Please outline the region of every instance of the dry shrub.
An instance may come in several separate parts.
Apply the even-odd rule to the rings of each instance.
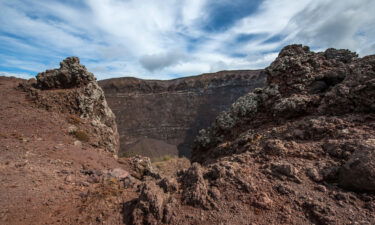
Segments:
[[[131,151],[125,151],[127,152],[123,152],[119,153],[119,157],[123,157],[128,158],[133,157],[137,155],[135,152]]]
[[[164,155],[164,156],[152,158],[152,162],[161,162],[168,161],[172,159],[177,158],[177,156],[169,155]]]
[[[80,141],[84,142],[88,142],[90,139],[90,138],[86,131],[82,130],[77,130],[75,131],[74,131],[71,133],[74,137]]]
[[[76,125],[82,124],[83,122],[81,118],[75,115],[70,115],[67,117],[67,121],[71,124]]]

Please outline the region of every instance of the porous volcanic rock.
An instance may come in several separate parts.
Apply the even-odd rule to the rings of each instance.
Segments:
[[[76,136],[84,141],[88,141],[91,145],[102,147],[106,150],[117,155],[119,147],[119,137],[115,120],[115,116],[112,111],[108,106],[103,91],[97,83],[96,79],[92,73],[88,72],[85,66],[81,65],[78,57],[68,57],[60,63],[60,68],[46,71],[38,74],[35,80],[28,81],[20,84],[21,88],[29,93],[29,97],[39,106],[52,111],[57,111],[76,115],[83,120],[71,118],[76,125],[83,124],[86,130],[78,129],[79,126],[73,128],[69,132]]]
[[[265,69],[268,84],[263,88],[258,88],[235,101],[229,110],[220,113],[210,127],[201,131],[197,138],[195,147],[192,152],[192,165],[187,169],[177,172],[174,176],[178,182],[176,190],[170,191],[166,190],[163,194],[173,200],[171,221],[165,221],[153,217],[152,224],[312,224],[333,225],[375,224],[374,166],[375,112],[373,108],[375,101],[373,82],[375,78],[375,55],[362,58],[358,58],[356,54],[347,50],[330,49],[316,53],[301,45],[292,45],[284,48],[274,62]],[[144,198],[137,198],[134,210],[136,212],[145,205],[145,212],[152,211],[152,205],[143,204]],[[148,196],[155,196],[160,190],[148,189]],[[138,213],[133,219],[135,223],[145,217]],[[151,202],[158,201],[160,205],[164,205],[164,201],[151,198]]]
[[[362,145],[358,147],[345,164],[341,167],[339,177],[339,181],[342,186],[348,188],[355,190],[364,191],[370,191],[375,192],[375,139],[372,139],[362,143]]]
[[[325,52],[313,53],[307,46],[295,45],[284,47],[278,57],[265,71],[267,75],[267,86],[250,93],[240,98],[232,105],[231,109],[220,114],[212,125],[206,130],[202,130],[196,140],[197,144],[193,151],[192,160],[203,162],[207,150],[226,140],[231,140],[242,131],[254,132],[258,128],[267,125],[274,126],[278,122],[296,118],[304,119],[308,116],[328,116],[341,115],[353,112],[371,112],[375,101],[373,97],[374,93],[373,83],[374,75],[374,55],[359,59],[356,54],[346,50],[329,49]],[[210,154],[230,154],[232,152],[209,150]],[[320,125],[313,122],[312,127]]]
[[[40,89],[57,89],[72,88],[84,86],[91,82],[95,80],[95,76],[86,70],[85,66],[81,65],[78,57],[69,57],[65,59],[60,63],[60,69],[48,70],[44,72],[38,74],[36,78],[37,82],[36,87]]]
[[[149,139],[157,140],[161,143],[160,146],[173,145],[178,149],[178,155],[190,156],[190,150],[192,147],[193,141],[199,130],[208,126],[220,112],[228,108],[237,98],[258,87],[263,87],[265,83],[265,76],[262,75],[260,70],[251,71],[249,70],[241,71],[224,71],[215,73],[163,81],[161,80],[144,80],[130,77],[126,78],[118,78],[99,81],[99,85],[103,88],[109,105],[115,114],[120,135],[121,145],[120,156],[129,156],[139,154],[151,157],[159,157],[170,153],[170,151],[165,152],[159,151],[160,147],[155,146],[155,154],[149,154],[139,148],[135,149],[133,147],[135,143],[144,142],[143,139],[151,140]]]

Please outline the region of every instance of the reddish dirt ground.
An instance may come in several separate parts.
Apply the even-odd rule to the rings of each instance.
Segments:
[[[22,79],[0,77],[0,205],[0,224],[95,224],[99,223],[114,224],[122,223],[121,204],[134,198],[136,192],[131,188],[125,189],[115,180],[97,181],[89,174],[98,170],[99,176],[109,170],[115,168],[130,170],[129,165],[121,164],[110,154],[100,149],[92,147],[85,143],[74,145],[76,139],[68,133],[70,124],[68,115],[37,108],[33,103],[27,100],[26,93],[16,88]],[[113,208],[113,204],[119,205]]]

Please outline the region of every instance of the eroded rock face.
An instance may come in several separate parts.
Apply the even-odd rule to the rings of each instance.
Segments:
[[[151,139],[161,142],[160,146],[173,145],[180,155],[189,156],[193,141],[199,130],[210,125],[210,124],[219,113],[227,108],[239,97],[251,91],[255,88],[264,86],[265,82],[265,78],[260,71],[225,71],[216,73],[165,81],[149,80],[144,80],[133,78],[120,78],[98,81],[105,93],[109,105],[116,115],[117,122],[121,138],[121,148],[120,155],[129,156],[139,154],[151,157],[161,156],[165,154],[171,154],[172,151],[167,151],[163,153],[157,145],[155,148],[155,154],[149,154],[141,149],[132,147],[137,143],[142,143],[144,139],[150,140]]]
[[[81,65],[78,57],[68,57],[60,63],[60,68],[46,71],[38,74],[34,83],[27,83],[21,84],[21,87],[28,92],[33,101],[38,105],[49,110],[54,110],[67,113],[74,114],[85,120],[90,124],[87,126],[88,131],[81,131],[81,134],[86,133],[90,133],[88,139],[92,145],[105,148],[108,151],[117,154],[119,147],[119,137],[115,120],[115,116],[107,104],[103,90],[99,87],[93,74],[87,71],[86,67]],[[82,123],[78,121],[76,123]]]

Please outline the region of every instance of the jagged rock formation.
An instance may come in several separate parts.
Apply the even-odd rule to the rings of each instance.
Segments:
[[[167,182],[161,182],[163,177],[151,179],[140,191],[140,197],[132,203],[132,223],[137,224],[333,224],[375,224],[375,169],[375,55],[359,58],[356,54],[346,50],[329,49],[324,52],[314,53],[307,47],[300,45],[292,45],[284,48],[274,62],[265,71],[267,78],[267,86],[253,91],[238,99],[229,110],[220,114],[210,128],[201,131],[192,154],[193,165],[188,169],[180,171]],[[162,188],[171,184],[175,188]]]
[[[95,81],[95,78],[93,74],[87,71],[87,69],[82,65],[80,65],[79,57],[68,57],[60,63],[60,69],[48,70],[44,72],[38,74],[36,78],[37,82],[36,87],[43,90],[52,89],[62,89],[80,87],[84,86],[91,82]]]
[[[86,141],[89,141],[92,145],[101,147],[110,152],[117,154],[119,147],[119,137],[115,120],[115,116],[107,104],[103,90],[99,87],[93,74],[87,71],[86,67],[80,64],[79,58],[75,57],[68,57],[60,63],[60,69],[48,70],[37,75],[36,80],[31,80],[27,83],[23,83],[19,86],[27,91],[31,99],[39,106],[49,110],[75,114],[86,121],[77,120],[76,123],[85,125],[85,129],[90,129],[85,131],[76,126],[72,126],[70,133],[79,136]],[[89,137],[87,133],[91,134]]]
[[[174,145],[180,155],[190,155],[190,151],[194,138],[200,129],[207,127],[220,112],[226,109],[239,97],[252,90],[257,87],[262,87],[265,82],[265,76],[261,76],[261,71],[222,71],[222,72],[178,79],[165,81],[151,80],[144,80],[133,78],[120,78],[98,81],[105,93],[109,105],[116,115],[120,135],[121,145],[121,155],[127,156],[137,154],[141,154],[152,157],[165,154],[170,154],[171,151],[165,152],[157,152],[155,149],[156,155],[148,155],[146,151],[140,151],[140,148],[133,148],[134,143],[143,142],[143,139],[154,139],[160,142],[167,142],[162,145]]]
[[[316,53],[309,51],[308,47],[292,45],[285,48],[281,51],[279,56],[266,70],[268,87],[259,89],[242,97],[232,105],[231,109],[220,114],[213,125],[209,129],[201,131],[201,135],[197,137],[197,144],[193,154],[193,161],[206,161],[204,156],[207,152],[210,158],[233,153],[219,150],[215,151],[213,147],[223,142],[231,140],[245,130],[254,134],[261,135],[255,129],[261,129],[267,124],[275,127],[281,123],[285,123],[289,120],[294,121],[298,119],[314,118],[319,121],[308,122],[313,128],[316,122],[324,126],[325,121],[352,113],[370,113],[374,111],[373,86],[373,56],[358,59],[356,54],[345,50],[328,49],[326,52]],[[325,133],[319,135],[324,138]]]

